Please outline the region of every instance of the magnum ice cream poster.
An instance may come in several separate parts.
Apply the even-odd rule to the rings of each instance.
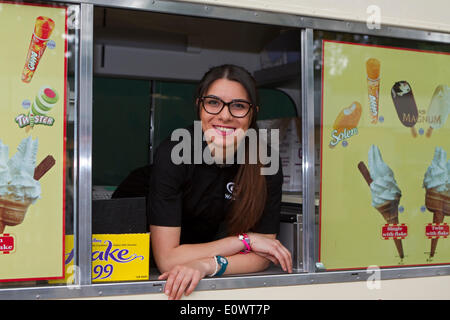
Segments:
[[[0,95],[1,99],[0,110],[0,281],[14,281],[64,278],[64,188],[66,89],[66,59],[67,43],[66,7],[32,4],[28,5],[0,2]]]
[[[450,121],[447,122],[450,108],[450,55],[443,53],[329,41],[323,41],[322,95],[320,220],[319,260],[327,270],[362,269],[373,265],[381,267],[394,267],[450,264],[450,239],[449,235],[450,209]]]

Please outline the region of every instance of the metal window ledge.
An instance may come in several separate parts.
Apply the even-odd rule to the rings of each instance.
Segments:
[[[354,270],[350,271],[342,271],[315,273],[271,274],[273,275],[261,274],[257,274],[244,276],[230,276],[219,278],[206,278],[201,280],[196,290],[218,290],[286,286],[317,284],[340,283],[362,281],[366,281],[374,274],[365,270]],[[165,281],[148,281],[146,282],[134,282],[102,284],[42,287],[3,289],[0,292],[0,299],[5,300],[10,300],[27,299],[31,300],[38,299],[62,299],[96,297],[119,295],[136,295],[143,294],[162,293]],[[450,275],[450,266],[430,266],[432,267],[396,268],[384,269],[380,270],[379,279],[383,280],[404,279],[418,277],[429,277]]]

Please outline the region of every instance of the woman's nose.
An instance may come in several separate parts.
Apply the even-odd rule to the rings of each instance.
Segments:
[[[231,120],[233,117],[231,113],[230,112],[229,105],[224,105],[224,106],[220,113],[219,114],[219,118],[223,119],[224,120]]]

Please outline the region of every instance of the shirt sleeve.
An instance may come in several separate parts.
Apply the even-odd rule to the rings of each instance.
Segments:
[[[279,169],[276,174],[272,175],[266,175],[267,194],[266,203],[263,213],[259,221],[256,225],[253,231],[257,233],[270,234],[278,234],[280,225],[280,217],[282,194],[283,175],[280,160],[279,165]]]
[[[148,221],[150,225],[167,226],[181,226],[182,208],[182,195],[183,197],[182,187],[186,173],[186,165],[182,164],[174,164],[171,158],[171,154],[174,142],[165,139],[160,145],[155,155],[150,182],[149,190],[148,217]]]

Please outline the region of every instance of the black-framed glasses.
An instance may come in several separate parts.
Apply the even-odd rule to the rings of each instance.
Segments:
[[[233,117],[239,118],[243,118],[248,114],[250,110],[253,105],[249,102],[245,100],[239,99],[235,99],[227,103],[218,97],[214,96],[206,96],[201,98],[200,99],[201,103],[205,111],[210,114],[214,114],[214,115],[218,114],[223,110],[224,106],[227,106],[230,113]]]

